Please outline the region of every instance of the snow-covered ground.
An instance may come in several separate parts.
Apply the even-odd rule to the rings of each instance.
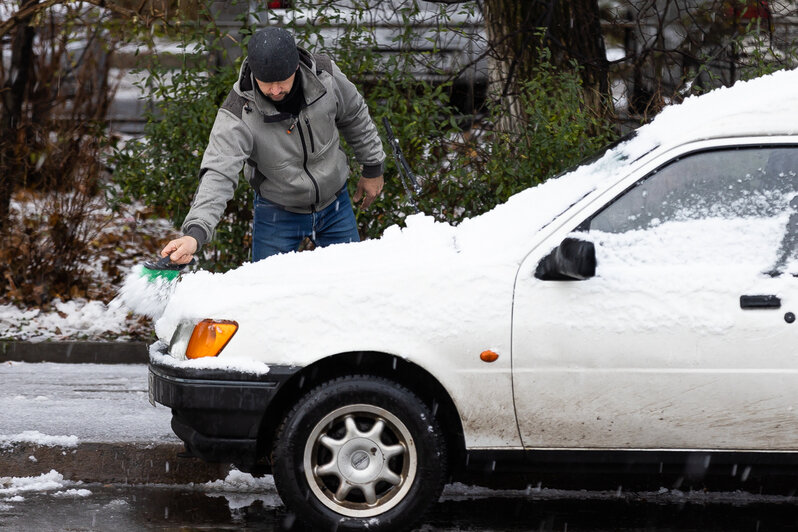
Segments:
[[[147,388],[147,367],[143,365],[65,364],[7,362],[0,365],[0,380],[3,384],[0,394],[0,447],[17,442],[29,442],[43,445],[74,446],[82,442],[179,442],[170,427],[171,411],[162,407],[155,408],[149,404]]]
[[[0,340],[10,340],[40,342],[49,341],[102,340],[123,341],[148,339],[152,328],[149,320],[134,315],[118,303],[112,302],[120,285],[119,279],[125,279],[134,267],[144,261],[154,259],[161,244],[179,233],[167,220],[155,217],[144,205],[135,204],[116,214],[106,207],[98,207],[94,215],[97,220],[92,246],[93,254],[82,267],[91,277],[94,284],[86,296],[64,301],[57,299],[49,302],[47,311],[39,307],[22,307],[0,300]],[[32,210],[40,213],[47,198],[33,197],[24,201],[14,200],[11,205],[12,214]]]
[[[51,312],[44,312],[39,308],[22,309],[13,305],[0,305],[0,339],[8,339],[36,341],[91,338],[110,335],[124,339],[126,330],[125,323],[128,310],[117,305],[107,305],[100,301],[80,299],[63,302],[59,298],[52,303],[55,310]]]

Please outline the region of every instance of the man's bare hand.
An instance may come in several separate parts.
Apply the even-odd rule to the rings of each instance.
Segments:
[[[168,242],[160,253],[162,257],[170,256],[170,260],[174,263],[179,264],[186,264],[190,262],[197,250],[198,244],[196,239],[190,236],[184,236]]]
[[[374,200],[382,191],[384,184],[384,180],[383,176],[372,178],[367,178],[361,177],[358,182],[356,191],[353,197],[353,201],[356,205],[362,198],[361,208],[368,209]]]

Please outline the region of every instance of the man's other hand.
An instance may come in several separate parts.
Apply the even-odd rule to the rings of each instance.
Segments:
[[[362,199],[361,208],[368,209],[374,200],[382,191],[384,184],[384,177],[382,176],[372,178],[367,178],[361,177],[358,182],[356,191],[353,197],[353,201],[356,205]]]
[[[198,244],[196,239],[190,236],[184,236],[168,242],[160,253],[162,257],[170,256],[170,260],[174,263],[179,264],[186,264],[190,262],[197,250]]]

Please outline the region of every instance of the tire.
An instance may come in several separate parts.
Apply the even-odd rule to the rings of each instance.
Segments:
[[[446,474],[446,455],[445,442],[437,422],[427,406],[408,389],[384,378],[358,375],[339,378],[318,386],[303,397],[286,416],[277,431],[273,451],[273,471],[276,487],[288,510],[315,530],[351,530],[389,531],[409,529],[422,518],[424,513],[440,496]]]

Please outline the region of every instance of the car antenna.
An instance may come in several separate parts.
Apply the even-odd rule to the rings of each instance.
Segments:
[[[408,199],[415,212],[419,213],[420,211],[414,196],[421,194],[421,188],[416,177],[405,158],[402,151],[397,138],[395,136],[387,117],[383,116],[382,121],[386,131],[387,140],[391,146],[394,158],[397,166],[400,179]]]

